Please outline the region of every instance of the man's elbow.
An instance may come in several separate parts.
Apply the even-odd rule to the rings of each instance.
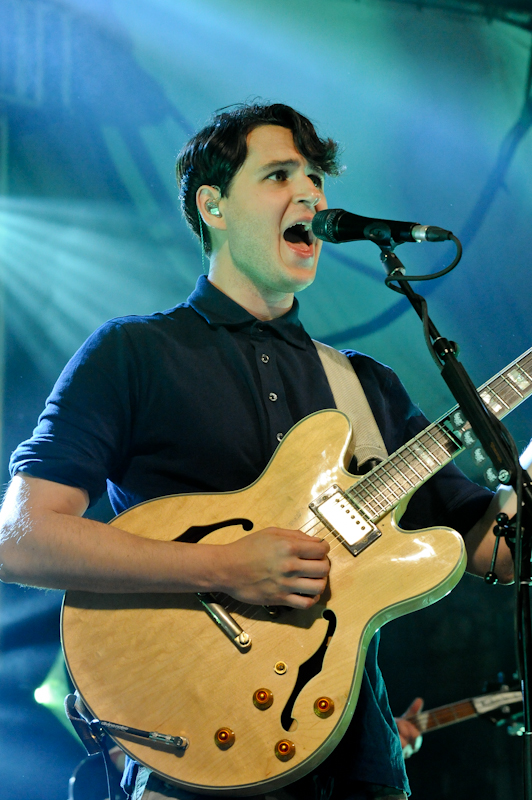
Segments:
[[[499,551],[493,571],[496,577],[493,582],[503,585],[511,585],[514,581],[514,569],[513,560],[509,549],[505,543],[501,541]],[[468,552],[467,572],[478,577],[485,578],[488,574],[492,572],[491,566],[492,552],[483,552],[475,551],[473,552]]]
[[[30,585],[32,581],[31,571],[28,564],[28,558],[24,548],[23,536],[19,529],[11,524],[6,522],[0,525],[0,581],[4,583],[16,583],[26,585]]]

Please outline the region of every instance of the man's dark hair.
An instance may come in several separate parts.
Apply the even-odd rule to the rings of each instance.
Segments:
[[[338,154],[338,144],[331,139],[320,139],[311,121],[288,105],[255,103],[238,105],[221,111],[183,147],[177,159],[176,172],[182,210],[191,229],[201,239],[200,223],[196,201],[197,190],[202,184],[218,186],[222,197],[227,196],[232,179],[245,161],[247,154],[247,135],[261,125],[276,125],[289,129],[292,133],[296,149],[311,165],[330,175],[339,175]],[[203,227],[204,248],[207,255],[212,251],[208,229]]]

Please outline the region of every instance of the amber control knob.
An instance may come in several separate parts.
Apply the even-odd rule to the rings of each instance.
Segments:
[[[221,750],[225,750],[231,748],[235,741],[235,732],[228,728],[220,728],[215,732],[214,739],[215,743]]]
[[[332,715],[334,711],[334,702],[331,698],[327,697],[319,697],[314,704],[314,711],[317,716],[321,718],[326,718]]]
[[[259,688],[253,695],[253,702],[256,707],[261,710],[265,710],[271,707],[273,703],[273,694],[269,689],[265,688]]]
[[[282,761],[287,761],[291,759],[295,754],[296,747],[294,743],[288,740],[281,740],[275,744],[275,754],[278,759]]]

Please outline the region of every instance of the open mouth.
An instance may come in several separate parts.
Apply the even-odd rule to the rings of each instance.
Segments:
[[[285,240],[290,244],[298,246],[302,249],[310,249],[314,241],[314,236],[311,229],[311,222],[306,223],[298,223],[289,227],[285,230],[283,235]]]

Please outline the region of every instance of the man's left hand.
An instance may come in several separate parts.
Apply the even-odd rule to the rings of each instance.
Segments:
[[[404,759],[408,758],[418,751],[422,743],[422,736],[420,731],[413,721],[409,718],[421,711],[424,703],[423,698],[417,697],[409,706],[402,716],[395,718],[403,750]]]

